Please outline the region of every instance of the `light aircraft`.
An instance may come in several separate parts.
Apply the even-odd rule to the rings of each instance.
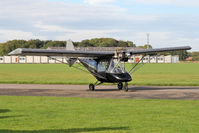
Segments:
[[[67,63],[70,67],[72,66],[78,69],[81,69],[72,65],[78,60],[88,71],[86,72],[90,72],[97,80],[97,82],[93,84],[89,84],[89,90],[94,91],[96,86],[106,82],[109,83],[117,83],[118,85],[118,89],[121,90],[128,91],[128,82],[132,80],[131,74],[140,68],[138,65],[143,59],[146,55],[156,55],[157,53],[173,51],[186,50],[190,50],[191,48],[190,46],[174,47],[162,48],[152,49],[148,49],[129,51],[128,50],[122,51],[109,52],[99,51],[81,51],[75,50],[72,41],[67,41],[67,45],[66,50],[58,50],[38,49],[34,49],[20,48],[16,49],[9,53],[9,55],[18,55],[23,56],[27,55],[40,56],[47,56],[51,58],[56,60],[55,56],[60,57],[66,57]],[[132,55],[142,55],[142,58],[133,66],[131,70],[127,72],[127,71],[124,66],[125,65],[120,62],[126,63]],[[63,63],[65,62],[59,61]]]

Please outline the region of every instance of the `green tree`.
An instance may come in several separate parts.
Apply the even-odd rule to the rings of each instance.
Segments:
[[[53,41],[49,40],[45,42],[44,43],[44,44],[42,48],[46,48],[45,49],[49,47],[65,47],[66,46],[66,42],[64,41]],[[40,46],[40,48],[41,48],[41,47]]]
[[[139,48],[145,49],[150,48],[148,49],[152,49],[152,46],[150,44],[146,44],[143,46],[139,46]]]
[[[128,47],[136,47],[136,43],[135,45],[132,41],[127,41],[128,45]]]
[[[189,52],[189,55],[194,58],[192,59],[195,61],[199,61],[199,52]]]

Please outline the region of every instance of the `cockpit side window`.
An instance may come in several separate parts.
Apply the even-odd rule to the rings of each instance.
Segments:
[[[109,61],[99,61],[98,64],[97,71],[99,72],[103,72],[107,71],[109,65]]]
[[[98,64],[97,70],[98,72],[102,72],[106,71],[106,70],[105,66],[104,66],[100,64]]]
[[[83,61],[89,65],[89,67],[90,67],[96,70],[97,66],[97,62],[95,60],[89,59],[84,59]]]

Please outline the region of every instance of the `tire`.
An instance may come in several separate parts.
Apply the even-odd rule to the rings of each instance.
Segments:
[[[90,91],[94,91],[95,89],[95,88],[94,84],[89,84],[89,89]]]
[[[129,83],[125,82],[123,89],[126,93],[128,90],[128,84]]]
[[[123,86],[123,84],[124,83],[120,82],[118,84],[118,89],[121,90],[122,90]]]

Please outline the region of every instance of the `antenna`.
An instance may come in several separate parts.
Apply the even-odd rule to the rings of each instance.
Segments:
[[[150,35],[151,34],[147,33],[147,49],[149,49],[149,44],[150,46],[149,39]]]

